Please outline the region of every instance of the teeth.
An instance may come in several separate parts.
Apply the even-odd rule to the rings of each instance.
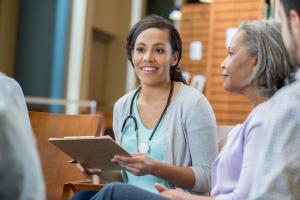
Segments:
[[[155,68],[149,67],[145,67],[141,69],[143,69],[143,71],[155,71],[157,69]]]

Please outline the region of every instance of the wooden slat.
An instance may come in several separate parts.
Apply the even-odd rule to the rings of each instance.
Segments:
[[[182,13],[183,13],[180,26],[180,32],[182,39],[183,46],[184,52],[182,56],[181,67],[188,71],[193,75],[198,74],[206,74],[206,70],[207,62],[209,56],[207,52],[209,32],[209,25],[210,10],[211,6],[208,4],[190,4],[182,6]],[[194,61],[189,59],[189,46],[192,41],[201,41],[203,45],[202,59],[198,61]]]
[[[248,112],[250,108],[251,110],[252,108],[252,106],[247,103],[237,103],[239,104],[224,102],[220,103],[216,103],[212,101],[211,103],[214,109],[214,110],[219,111],[232,111],[234,112],[239,111]]]

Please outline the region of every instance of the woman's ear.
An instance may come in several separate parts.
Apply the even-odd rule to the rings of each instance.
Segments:
[[[290,10],[290,22],[292,30],[294,33],[295,34],[296,34],[299,39],[300,37],[300,17],[297,11],[293,10]]]
[[[172,67],[174,66],[178,63],[179,55],[178,51],[175,51],[172,56],[171,68]]]
[[[256,66],[258,61],[258,56],[256,54],[254,61],[254,66]]]

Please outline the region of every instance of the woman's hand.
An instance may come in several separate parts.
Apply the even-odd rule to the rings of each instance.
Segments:
[[[155,184],[155,188],[159,191],[160,195],[169,199],[174,200],[188,200],[190,194],[186,192],[181,189],[178,188],[174,189],[169,189],[163,185],[159,184]]]
[[[155,183],[155,188],[157,189],[161,196],[165,197],[172,200],[214,200],[212,199],[214,198],[205,196],[197,195],[193,195],[179,188],[173,189],[169,189],[163,185],[157,183],[156,185]]]
[[[121,166],[135,175],[140,176],[149,174],[153,174],[159,163],[160,162],[149,157],[144,154],[140,153],[135,153],[137,154],[133,154],[131,157],[115,155],[112,160],[112,162],[116,162],[117,163]]]

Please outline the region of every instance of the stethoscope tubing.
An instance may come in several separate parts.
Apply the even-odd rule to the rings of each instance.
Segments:
[[[121,137],[120,144],[122,145],[124,134],[124,130],[128,120],[132,119],[134,123],[134,127],[136,135],[137,143],[137,148],[139,151],[139,140],[138,125],[136,117],[133,114],[133,107],[134,101],[136,97],[139,93],[141,89],[141,87],[139,87],[135,92],[131,100],[130,107],[130,112],[123,122],[121,130]],[[148,140],[150,142],[163,117],[166,111],[169,106],[173,92],[174,84],[172,80],[170,90],[168,97],[168,99],[165,107],[159,119]]]

